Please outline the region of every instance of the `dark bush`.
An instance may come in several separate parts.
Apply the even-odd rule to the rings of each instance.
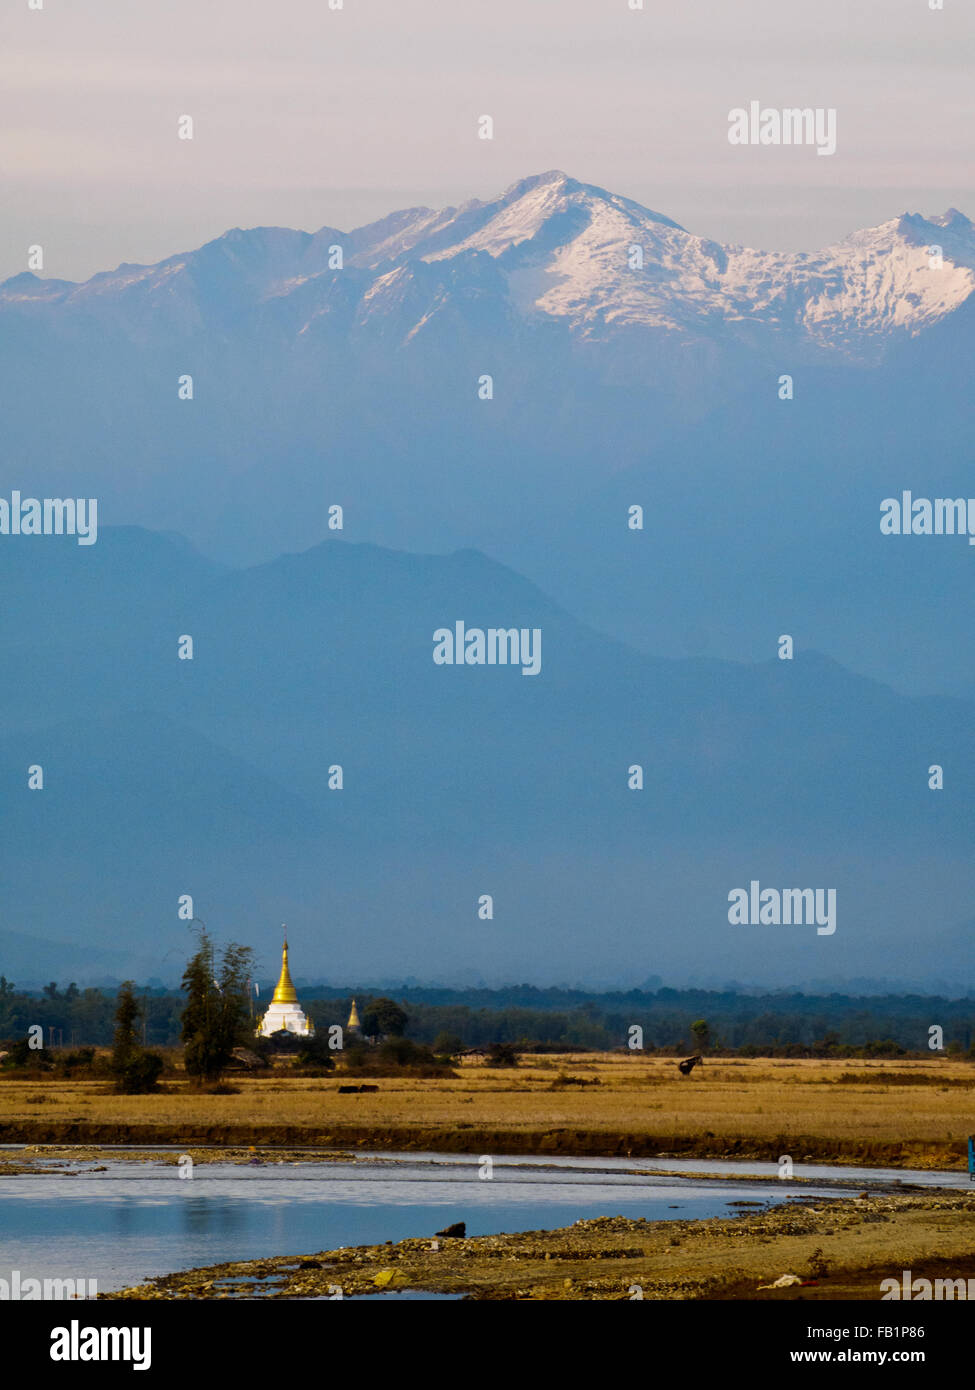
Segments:
[[[316,1075],[333,1070],[335,1065],[335,1055],[328,1045],[327,1033],[322,1032],[300,1039],[301,1046],[297,1050],[295,1060],[297,1065],[303,1069],[314,1068]]]
[[[357,1047],[349,1050],[345,1056],[343,1070],[354,1075],[372,1075],[383,1076],[394,1075],[405,1071],[415,1076],[434,1078],[449,1078],[455,1075],[451,1068],[435,1056],[430,1048],[403,1037],[392,1036],[374,1048]]]
[[[163,1058],[156,1053],[140,1050],[132,1053],[123,1066],[116,1071],[116,1091],[122,1095],[146,1094],[156,1090],[159,1076],[164,1066]]]
[[[4,1069],[27,1069],[33,1071],[50,1069],[52,1065],[51,1058],[45,1048],[31,1048],[27,1038],[20,1038],[4,1044],[2,1048],[7,1054],[2,1063]]]

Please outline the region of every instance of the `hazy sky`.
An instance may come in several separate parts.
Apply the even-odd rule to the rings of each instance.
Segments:
[[[971,102],[975,64],[975,7],[970,0],[946,0],[940,12],[921,0],[649,0],[630,11],[629,0],[347,0],[337,12],[324,0],[45,0],[39,12],[24,0],[5,0],[0,15],[0,277],[24,270],[28,244],[45,246],[45,274],[77,279],[124,261],[154,261],[239,225],[354,226],[400,207],[488,198],[518,178],[552,168],[625,194],[714,239],[784,249],[815,247],[904,211],[938,212],[953,204],[975,215],[971,184],[975,155]],[[833,157],[818,157],[814,148],[734,147],[727,141],[728,111],[754,100],[766,106],[836,107],[838,147]],[[194,116],[195,140],[177,140],[177,119]],[[477,139],[477,117],[494,117],[494,141]]]

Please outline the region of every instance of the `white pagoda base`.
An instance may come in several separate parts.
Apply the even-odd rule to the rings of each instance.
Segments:
[[[278,1003],[272,1002],[262,1018],[257,1035],[267,1037],[278,1031],[284,1030],[302,1036],[311,1036],[315,1030],[297,1003]]]

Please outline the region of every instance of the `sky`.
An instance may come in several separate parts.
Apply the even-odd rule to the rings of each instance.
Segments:
[[[975,41],[975,7],[967,0],[859,0],[734,0],[645,0],[641,11],[620,0],[346,0],[336,11],[320,0],[42,0],[4,1],[0,15],[0,278],[26,270],[28,246],[44,246],[44,274],[75,280],[126,261],[150,262],[201,244],[233,226],[275,225],[346,230],[408,205],[444,206],[493,196],[523,176],[554,168],[635,199],[707,237],[770,249],[811,250],[905,211],[936,213],[954,205],[974,215],[975,128],[969,116]],[[814,148],[733,147],[727,140],[729,110],[754,100],[764,105],[836,108],[837,153],[819,157]],[[177,139],[177,122],[186,113],[194,118],[194,140]],[[494,140],[477,138],[478,117],[493,117]]]

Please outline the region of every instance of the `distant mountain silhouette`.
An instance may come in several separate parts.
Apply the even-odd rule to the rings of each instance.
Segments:
[[[796,660],[747,664],[651,657],[583,625],[520,575],[470,548],[445,555],[411,554],[337,539],[242,570],[212,566],[175,537],[108,527],[91,548],[67,538],[4,537],[0,567],[5,602],[0,775],[2,931],[46,941],[92,947],[92,973],[105,975],[101,952],[117,949],[160,976],[159,960],[187,939],[176,901],[185,892],[216,935],[254,941],[272,961],[280,921],[288,921],[298,971],[306,977],[577,981],[594,988],[648,977],[783,984],[848,974],[975,981],[970,932],[951,939],[951,961],[934,934],[964,919],[970,899],[975,710],[963,699],[904,697],[798,644]],[[810,927],[730,927],[726,895],[754,878],[765,886],[837,888],[838,931],[823,939]],[[503,666],[436,666],[432,634],[461,620],[468,626],[542,629],[542,672],[533,678]],[[928,790],[929,764],[945,766],[945,791]],[[44,767],[44,791],[28,791],[27,767]],[[478,919],[479,895],[494,895],[494,920]],[[177,660],[177,640],[192,635],[194,660]],[[627,770],[642,764],[644,790],[628,789]],[[334,766],[342,765],[343,790],[328,789]]]

